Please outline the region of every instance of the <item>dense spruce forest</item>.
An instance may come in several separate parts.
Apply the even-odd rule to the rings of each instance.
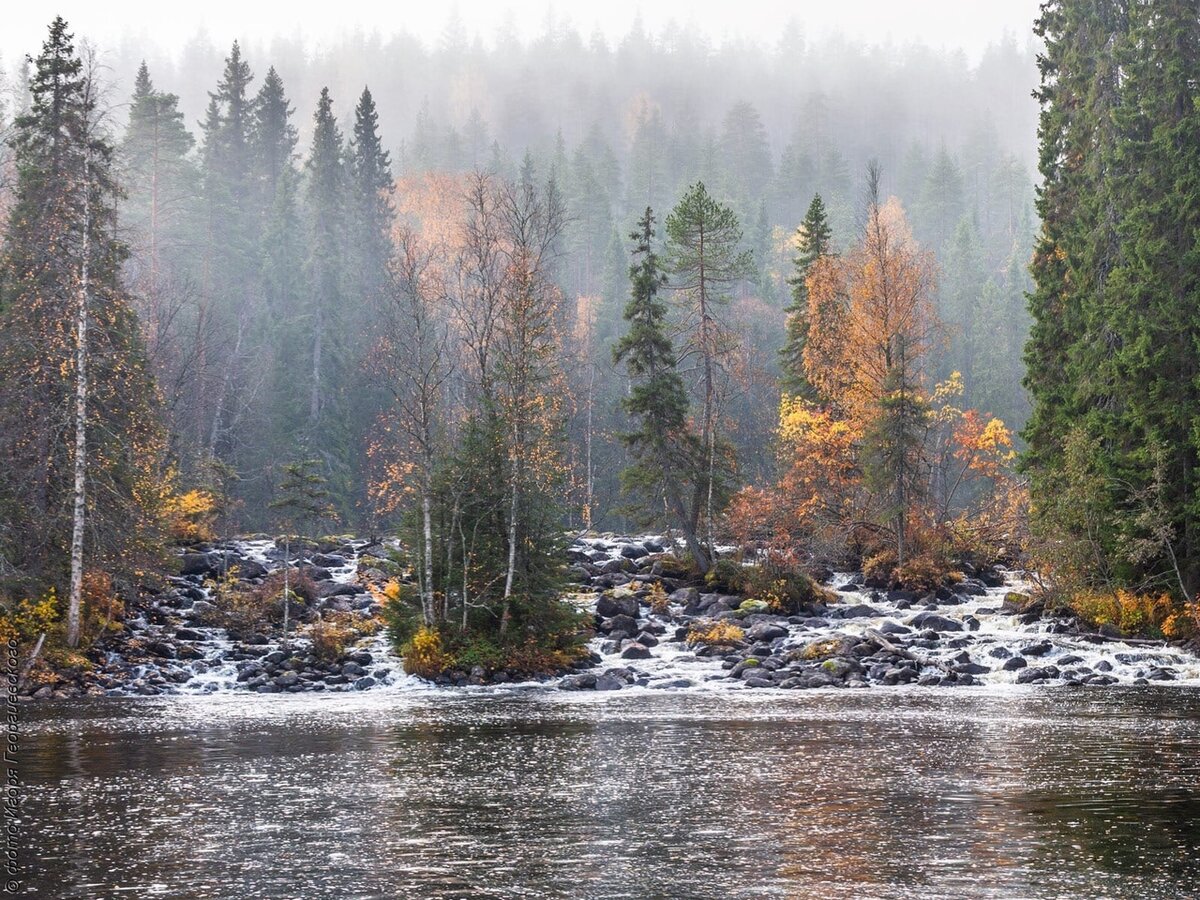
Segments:
[[[1036,48],[1004,39],[971,63],[960,53],[809,41],[796,26],[770,47],[711,44],[686,28],[648,35],[637,22],[617,45],[550,23],[536,40],[470,41],[454,19],[435,47],[404,36],[347,38],[316,54],[295,43],[217,48],[200,35],[175,59],[134,43],[94,49],[56,18],[41,50],[9,71],[0,118],[0,216],[4,221],[0,302],[0,566],[8,629],[75,649],[104,635],[162,561],[164,547],[269,531],[297,541],[331,533],[401,534],[409,577],[389,595],[397,641],[435,672],[451,634],[541,640],[557,654],[580,621],[562,606],[564,536],[589,530],[670,532],[679,542],[679,568],[788,610],[813,600],[822,571],[860,569],[882,587],[932,591],[998,560],[1036,572],[1044,604],[1132,633],[1187,638],[1200,585],[1197,272],[1200,24],[1188,3],[1061,2],[1045,4]]]

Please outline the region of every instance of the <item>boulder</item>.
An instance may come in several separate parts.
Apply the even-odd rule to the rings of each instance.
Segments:
[[[686,607],[698,603],[699,599],[699,592],[697,588],[691,587],[677,589],[668,596],[668,601]]]
[[[328,569],[331,568],[340,568],[347,565],[347,561],[343,556],[335,554],[325,554],[319,553],[312,556],[312,565]]]
[[[190,576],[210,577],[219,574],[220,559],[212,554],[206,553],[184,553],[181,562],[181,575]]]
[[[746,639],[752,643],[761,641],[768,642],[772,641],[776,639],[786,637],[789,633],[787,628],[777,624],[766,622],[761,622],[752,626],[745,634]]]
[[[628,559],[635,560],[642,559],[650,554],[643,545],[639,543],[633,543],[622,546],[620,552],[622,557]]]
[[[362,589],[359,585],[351,583],[326,582],[319,584],[317,592],[319,598],[326,599],[341,596],[351,596],[359,594]]]
[[[581,674],[565,677],[559,682],[558,687],[561,690],[584,690],[595,689],[597,682],[597,675],[590,673],[581,673]]]
[[[629,643],[622,649],[621,658],[626,659],[647,659],[652,657],[652,653],[648,647],[638,642],[634,641]]]
[[[237,574],[240,578],[245,580],[265,577],[268,573],[267,568],[262,564],[254,560],[248,559],[242,559],[237,562]]]
[[[596,611],[602,618],[609,618],[622,615],[636,619],[641,611],[637,598],[630,594],[621,596],[605,593],[597,600]]]
[[[192,606],[187,611],[187,615],[190,620],[208,621],[215,617],[219,612],[218,607],[214,604],[206,600],[198,600],[193,602]]]
[[[961,622],[947,618],[931,612],[922,612],[908,620],[906,624],[921,629],[929,629],[939,632],[954,632],[964,630]]]
[[[608,674],[604,674],[597,677],[595,681],[595,690],[600,691],[620,690],[624,685],[622,681],[613,675]]]
[[[160,658],[173,659],[177,656],[176,648],[170,643],[163,641],[157,641],[148,645],[146,649],[151,654]]]
[[[1054,666],[1046,666],[1044,667],[1029,667],[1021,671],[1016,680],[1018,684],[1025,684],[1039,681],[1053,679],[1059,677],[1059,670]]]
[[[614,616],[606,622],[607,629],[610,633],[623,632],[628,635],[632,635],[638,632],[637,620],[631,616],[621,614]]]
[[[875,618],[882,617],[884,613],[866,604],[854,604],[854,605],[843,607],[833,606],[829,612],[830,618],[839,619],[864,618]]]

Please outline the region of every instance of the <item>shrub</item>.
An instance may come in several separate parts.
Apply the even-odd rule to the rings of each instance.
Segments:
[[[422,614],[416,585],[402,583],[398,581],[390,581],[377,596],[382,596],[382,617],[388,632],[390,642],[398,649],[410,641],[422,624]]]
[[[1075,615],[1091,626],[1112,625],[1127,634],[1171,639],[1171,633],[1179,635],[1179,640],[1187,637],[1187,622],[1190,618],[1187,611],[1179,609],[1168,594],[1152,595],[1138,594],[1119,588],[1113,593],[1095,591],[1078,593],[1070,599],[1068,606]]]
[[[330,613],[314,624],[309,631],[309,636],[312,643],[312,650],[317,657],[328,662],[336,661],[344,654],[348,644],[357,638],[358,634],[346,614]]]
[[[401,650],[405,673],[432,680],[447,669],[449,661],[444,652],[440,635],[436,630],[426,626],[420,626]]]
[[[26,599],[19,601],[0,613],[0,636],[6,641],[14,636],[23,643],[35,642],[41,634],[46,633],[48,641],[56,632],[59,624],[59,614],[56,590],[51,586],[41,598],[36,600]]]
[[[655,561],[660,567],[663,576],[670,578],[688,578],[696,574],[691,562],[682,560],[670,553],[665,553],[655,557]]]
[[[237,631],[253,631],[282,623],[284,614],[284,579],[282,571],[273,573],[259,585],[247,590],[236,587],[236,567],[224,579],[215,583],[214,592],[225,627]],[[288,578],[288,594],[290,602],[289,618],[297,622],[318,598],[317,586],[307,574],[292,568]]]
[[[724,646],[734,646],[742,642],[745,636],[744,630],[739,626],[726,620],[707,620],[691,624],[686,642],[691,646],[700,645],[713,647]]]
[[[732,594],[744,593],[746,586],[746,575],[745,568],[739,563],[729,558],[723,558],[715,561],[705,576],[705,584],[717,592]]]
[[[1178,640],[1183,641],[1190,640],[1200,635],[1200,604],[1190,604],[1188,609],[1172,612],[1164,621],[1162,625],[1162,631],[1167,640]]]
[[[886,589],[892,585],[898,563],[898,557],[895,550],[885,549],[865,559],[862,566],[865,581],[868,586]]]
[[[661,582],[654,582],[650,588],[647,597],[648,602],[652,612],[659,615],[664,615],[668,613],[670,608],[668,595]]]
[[[929,552],[911,557],[896,569],[894,580],[899,587],[916,591],[932,591],[940,587],[956,583],[962,580],[961,573],[954,572],[945,558],[940,554]]]
[[[165,501],[163,513],[167,534],[173,543],[182,545],[206,542],[214,539],[214,524],[217,514],[216,501],[211,493],[201,490],[191,490],[181,494],[169,496]]]

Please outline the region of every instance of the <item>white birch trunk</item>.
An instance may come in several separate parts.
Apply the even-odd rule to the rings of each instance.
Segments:
[[[70,580],[67,631],[67,646],[77,647],[80,639],[86,510],[88,375],[87,370],[87,345],[89,320],[90,260],[90,160],[85,149],[84,160],[84,221],[78,304],[76,323],[76,383],[74,416],[75,438],[72,533],[70,557]]]

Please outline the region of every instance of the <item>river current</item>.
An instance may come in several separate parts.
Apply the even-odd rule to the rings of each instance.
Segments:
[[[154,897],[183,898],[1039,898],[1200,896],[1200,689],[1176,685],[1093,687],[993,685],[965,690],[916,688],[799,691],[632,690],[575,694],[538,686],[441,690],[408,684],[365,692],[272,696],[235,692],[37,704],[23,707],[24,877],[29,895],[50,898]]]

